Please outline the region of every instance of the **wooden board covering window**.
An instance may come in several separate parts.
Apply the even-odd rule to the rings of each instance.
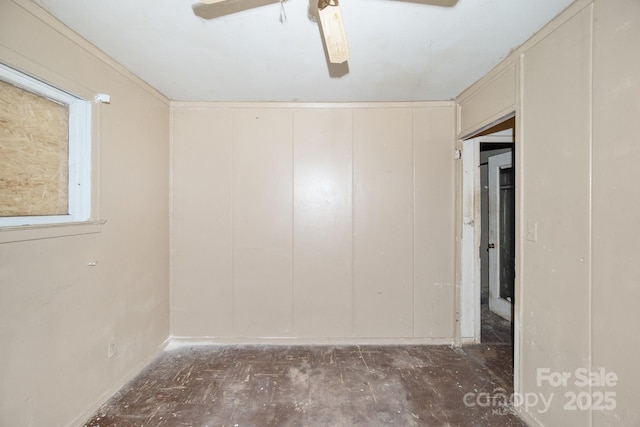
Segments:
[[[69,112],[68,107],[4,82],[0,80],[0,216],[62,215],[68,213],[68,144]]]

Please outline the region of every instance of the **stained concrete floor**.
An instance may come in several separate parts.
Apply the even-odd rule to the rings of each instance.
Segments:
[[[481,342],[484,343],[513,345],[512,324],[498,315],[490,311],[489,304],[489,293],[488,276],[486,282],[482,284],[481,291],[481,297],[480,301],[481,305]]]
[[[133,380],[104,405],[86,422],[85,427],[130,426],[374,426],[525,426],[499,398],[512,392],[511,345],[482,345],[460,348],[441,346],[204,346],[184,347],[164,352]]]
[[[487,344],[498,344],[513,345],[512,324],[498,315],[490,311],[488,304],[481,304],[481,342]]]

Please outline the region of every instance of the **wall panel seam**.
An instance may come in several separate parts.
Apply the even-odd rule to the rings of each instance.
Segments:
[[[593,310],[594,306],[593,301],[593,134],[594,130],[593,121],[593,98],[594,86],[593,75],[594,53],[594,3],[589,4],[589,64],[588,73],[589,91],[588,95],[589,127],[589,189],[588,193],[589,197],[588,240],[588,280],[589,284],[587,297],[589,306],[588,325],[588,366],[589,372],[593,372]],[[593,426],[593,406],[589,410],[589,426]],[[590,395],[593,395],[593,387],[590,383],[589,388]]]
[[[351,271],[351,309],[352,315],[351,336],[356,336],[356,300],[355,302],[356,286],[355,252],[356,236],[356,178],[355,174],[356,162],[356,152],[355,148],[356,144],[355,137],[355,109],[351,109],[351,176],[351,209],[352,207],[351,216]]]
[[[291,320],[291,328],[290,333],[296,336],[295,315],[296,298],[295,273],[295,222],[296,218],[295,213],[295,109],[290,109],[291,125],[291,216],[292,219],[291,224],[291,306],[290,310]]]
[[[231,169],[230,209],[230,224],[231,246],[231,298],[230,304],[231,306],[231,335],[235,335],[236,326],[235,323],[235,232],[234,225],[235,211],[234,207],[235,199],[235,143],[236,139],[235,134],[235,108],[230,108],[231,116],[231,148],[230,152],[231,156]]]
[[[413,290],[412,313],[412,336],[416,337],[416,274],[415,270],[416,266],[416,238],[415,234],[416,226],[415,228],[416,214],[416,115],[415,108],[411,110],[412,114],[412,217],[412,278]]]

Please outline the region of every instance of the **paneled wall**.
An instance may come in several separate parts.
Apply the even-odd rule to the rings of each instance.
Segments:
[[[639,425],[640,374],[635,357],[640,349],[640,335],[635,332],[638,316],[637,302],[640,298],[639,230],[640,206],[638,192],[640,150],[634,125],[640,115],[640,58],[636,53],[640,32],[640,3],[636,0],[577,0],[565,11],[525,43],[485,78],[463,93],[457,100],[460,114],[459,123],[472,123],[480,129],[504,113],[505,86],[492,85],[506,69],[515,68],[518,76],[517,87],[511,98],[516,100],[516,178],[518,238],[516,273],[516,390],[522,396],[538,395],[551,400],[549,408],[528,403],[519,408],[532,425]],[[539,375],[539,369],[567,377],[566,384],[554,384]],[[581,369],[593,372],[591,386],[582,382]],[[462,126],[459,130],[461,137],[474,131]]]
[[[525,112],[519,120],[524,131],[520,139],[520,164],[524,174],[521,186],[525,228],[533,231],[522,240],[524,263],[520,273],[525,281],[522,293],[522,308],[525,313],[536,313],[532,322],[528,318],[523,324],[522,363],[526,368],[521,379],[523,387],[528,390],[538,390],[537,367],[547,368],[554,372],[574,372],[580,368],[589,368],[590,278],[590,172],[591,159],[589,125],[590,110],[589,93],[591,62],[591,7],[586,7],[550,35],[526,50],[523,55],[522,105]],[[558,403],[542,416],[561,425],[588,425],[588,411],[568,411]],[[581,388],[571,386],[572,380],[563,391],[581,393]]]
[[[310,342],[335,340],[347,342],[412,340],[434,342],[451,342],[454,335],[454,112],[453,103],[437,103],[364,105],[244,104],[237,105],[175,103],[172,108],[173,143],[172,304],[172,332],[174,336],[207,339],[261,340],[279,338]]]
[[[353,278],[353,178],[352,110],[347,109],[299,109],[293,112],[294,128],[294,141],[299,141],[294,150],[294,225],[293,229],[295,262],[293,272],[294,284],[293,315],[296,320],[294,333],[298,336],[325,337],[349,335],[353,329],[352,303],[354,294],[352,286]]]
[[[354,147],[354,219],[353,223],[354,243],[354,335],[368,337],[413,336],[413,184],[413,119],[411,109],[371,109],[354,111],[353,141]]]
[[[640,412],[637,407],[640,400],[640,372],[636,356],[640,350],[640,334],[636,331],[640,320],[638,305],[640,298],[640,186],[640,143],[636,126],[640,113],[640,56],[637,51],[640,40],[640,2],[636,0],[600,0],[594,3],[594,21],[592,111],[592,289],[591,331],[592,365],[616,374],[619,380],[615,386],[596,389],[616,393],[616,410],[593,411],[593,425],[640,425]]]

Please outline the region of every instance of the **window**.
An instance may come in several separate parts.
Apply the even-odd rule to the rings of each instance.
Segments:
[[[89,221],[91,214],[91,103],[0,64],[0,226],[15,226]]]

